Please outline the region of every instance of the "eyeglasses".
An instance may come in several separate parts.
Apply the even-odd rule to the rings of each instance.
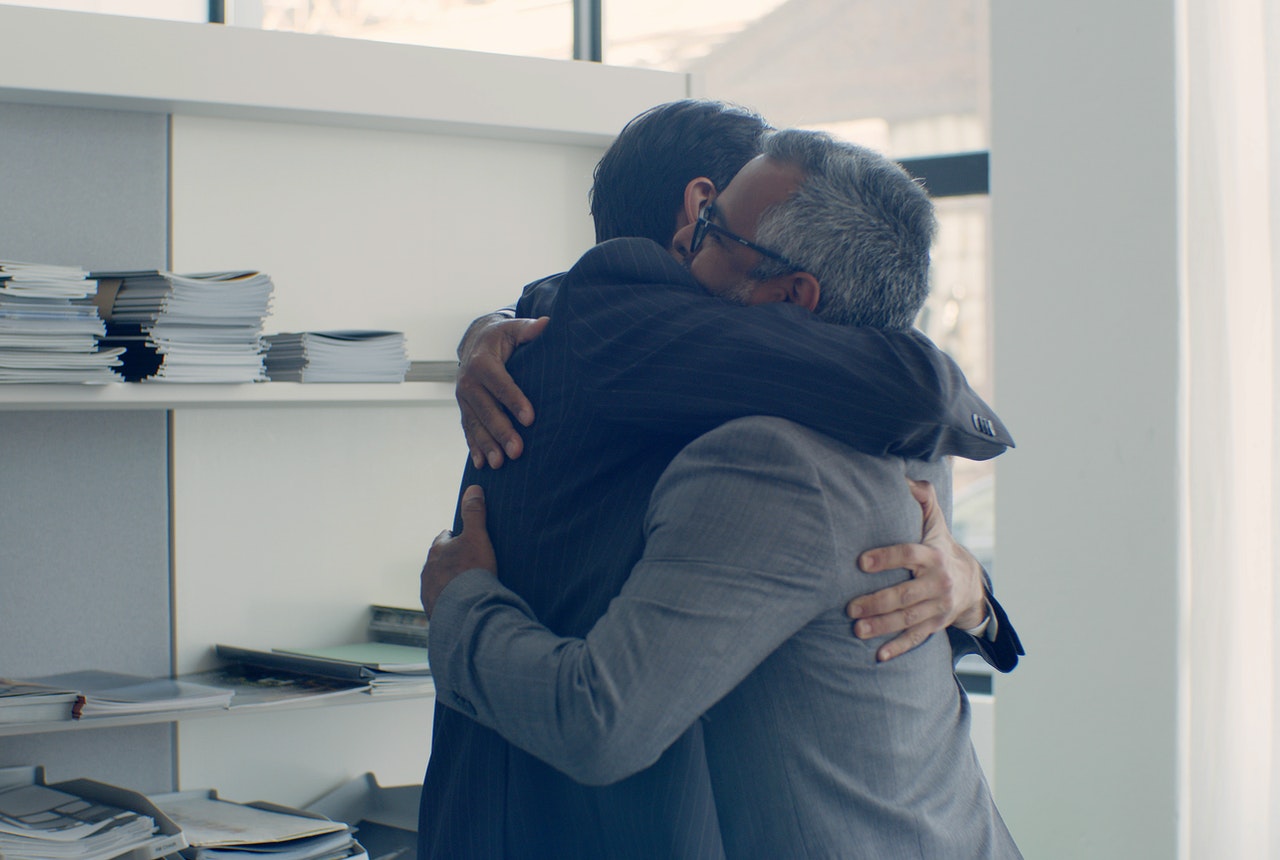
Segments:
[[[742,237],[713,221],[716,213],[715,203],[707,205],[700,213],[695,224],[690,243],[690,254],[696,254],[709,232],[714,231],[727,239],[752,250],[766,257],[782,263],[794,271],[802,271],[803,267],[797,265],[781,254],[766,248]]]

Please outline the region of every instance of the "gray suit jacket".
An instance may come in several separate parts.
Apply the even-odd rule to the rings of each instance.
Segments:
[[[815,432],[778,418],[754,417],[728,423],[690,444],[666,470],[651,499],[644,557],[606,613],[584,639],[560,638],[541,626],[521,600],[485,571],[469,571],[444,590],[431,621],[431,657],[441,702],[463,701],[478,721],[578,780],[605,785],[646,767],[703,712],[709,763],[726,850],[730,857],[1020,857],[994,805],[970,742],[968,700],[953,676],[948,639],[937,635],[910,653],[882,665],[874,659],[879,641],[857,641],[840,609],[849,598],[907,578],[906,570],[868,577],[849,564],[864,548],[919,539],[921,514],[904,481],[906,474],[934,481],[949,508],[949,474],[946,465],[864,455]]]

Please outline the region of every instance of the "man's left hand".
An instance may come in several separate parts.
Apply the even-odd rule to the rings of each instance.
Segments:
[[[979,626],[986,617],[987,607],[981,566],[968,550],[956,542],[947,527],[933,487],[928,482],[909,481],[913,497],[920,503],[924,516],[922,541],[916,544],[901,544],[867,551],[860,556],[859,565],[864,572],[873,573],[896,568],[908,568],[913,579],[852,600],[847,607],[847,615],[856,620],[854,631],[859,638],[866,639],[897,633],[901,634],[878,649],[877,659],[882,662],[903,654],[922,643],[931,634],[952,625],[967,629]]]
[[[473,484],[466,489],[461,504],[462,532],[455,536],[448,530],[441,532],[433,542],[420,576],[420,596],[424,610],[430,618],[437,600],[447,585],[465,571],[476,569],[484,569],[496,574],[497,569],[495,553],[486,528],[486,506],[482,488]]]

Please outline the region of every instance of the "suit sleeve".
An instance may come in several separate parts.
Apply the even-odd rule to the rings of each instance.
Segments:
[[[539,624],[525,604],[486,571],[469,571],[449,585],[439,598],[430,628],[431,659],[440,703],[463,712],[582,783],[608,784],[647,767],[691,724],[797,630],[835,604],[832,524],[814,466],[785,447],[736,437],[732,452],[714,434],[691,445],[664,475],[651,503],[646,551],[621,592],[585,639],[560,638]],[[872,661],[875,645],[850,638],[850,648],[868,649]]]
[[[970,388],[957,366],[918,331],[900,332],[826,324],[796,305],[738,306],[710,296],[652,242],[623,239],[596,246],[565,276],[552,320],[561,314],[575,370],[601,419],[641,430],[696,435],[734,418],[757,414],[783,417],[818,430],[865,453],[931,460],[947,453],[983,460],[1001,453],[1013,442],[995,414]]]
[[[559,288],[563,273],[532,282],[524,287],[520,298],[512,309],[515,316],[521,318],[535,319],[542,316],[550,316]]]
[[[989,576],[987,580],[986,596],[991,608],[993,622],[996,628],[995,639],[989,639],[985,636],[974,637],[954,627],[946,628],[955,661],[969,654],[976,654],[1000,673],[1010,673],[1017,665],[1021,656],[1025,656],[1025,651],[1018,635],[1001,604],[997,601],[991,591]]]

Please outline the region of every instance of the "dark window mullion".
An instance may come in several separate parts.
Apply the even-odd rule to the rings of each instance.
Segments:
[[[573,51],[573,59],[602,63],[602,35],[601,10],[602,0],[573,0],[573,24],[574,28]]]
[[[989,194],[989,152],[972,152],[916,158],[903,159],[899,162],[909,174],[923,182],[931,197],[952,197]]]

